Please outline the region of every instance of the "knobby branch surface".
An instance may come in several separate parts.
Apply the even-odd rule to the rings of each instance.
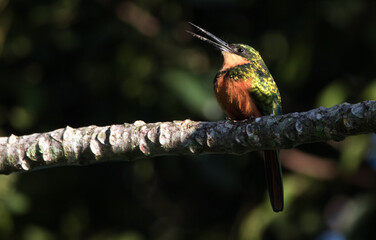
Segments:
[[[165,155],[188,155],[210,153],[226,153],[239,154],[262,149],[278,149],[289,148],[306,143],[331,140],[341,140],[348,136],[376,132],[376,101],[365,101],[357,104],[350,104],[346,103],[329,108],[322,107],[301,113],[292,113],[279,116],[267,116],[241,121],[198,122],[189,120],[181,121],[149,123],[138,121],[132,124],[113,125],[104,127],[92,126],[75,129],[68,126],[65,128],[45,133],[37,133],[32,135],[3,137],[0,138],[0,173],[5,174],[17,171],[27,171],[41,166],[58,165],[82,165],[100,161],[120,159],[120,160],[133,161],[141,158]]]

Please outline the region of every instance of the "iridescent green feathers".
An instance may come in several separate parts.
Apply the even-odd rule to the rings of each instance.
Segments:
[[[244,44],[229,44],[209,32],[194,24],[190,23],[194,28],[210,37],[212,40],[192,32],[188,31],[193,36],[214,46],[223,53],[228,53],[236,55],[248,60],[238,64],[222,70],[217,74],[216,78],[222,74],[227,74],[228,77],[236,81],[242,80],[243,81],[252,81],[250,92],[252,98],[256,103],[256,104],[263,115],[278,114],[282,114],[280,93],[273,79],[259,53],[253,48]],[[232,59],[229,61],[237,61],[240,59]]]
[[[236,81],[252,81],[250,93],[256,104],[260,109],[258,110],[262,111],[263,115],[268,115],[272,114],[277,115],[282,115],[281,99],[279,91],[276,84],[267,67],[261,57],[259,53],[253,48],[247,45],[243,44],[232,44],[231,47],[235,49],[239,48],[243,49],[240,55],[248,60],[251,63],[236,66],[229,69],[225,71],[228,77]]]
[[[221,51],[224,58],[224,62],[221,70],[217,73],[214,84],[214,90],[219,103],[230,119],[237,120],[241,120],[246,119],[252,116],[256,116],[273,114],[277,115],[282,114],[280,95],[277,86],[268,70],[259,53],[251,47],[243,44],[229,44],[207,31],[191,23],[194,28],[208,36],[208,38],[202,36],[195,33],[188,32],[194,36],[214,46]],[[277,150],[265,150],[264,153],[266,176],[271,203],[274,211],[278,212],[283,210],[283,188],[281,168]]]

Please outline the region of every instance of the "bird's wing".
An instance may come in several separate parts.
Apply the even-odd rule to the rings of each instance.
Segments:
[[[280,93],[274,80],[264,63],[262,63],[255,69],[254,76],[252,82],[252,87],[250,91],[251,96],[264,115],[268,115],[272,114],[277,115],[282,115],[281,100]]]

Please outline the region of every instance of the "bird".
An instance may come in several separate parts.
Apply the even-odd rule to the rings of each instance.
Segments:
[[[187,30],[188,33],[197,38],[212,45],[221,51],[224,60],[221,68],[217,73],[214,79],[214,92],[217,100],[220,106],[227,115],[229,119],[238,121],[248,119],[252,117],[261,117],[267,115],[282,115],[282,108],[279,90],[272,76],[258,51],[246,44],[229,44],[211,33],[196,25],[189,22],[197,31],[207,35],[207,37],[192,32]],[[282,172],[278,149],[274,150],[262,150],[265,164],[265,174],[271,205],[274,212],[282,212],[284,204]]]

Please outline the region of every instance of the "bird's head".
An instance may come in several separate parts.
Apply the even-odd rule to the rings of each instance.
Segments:
[[[230,68],[236,66],[244,64],[255,64],[262,59],[260,55],[254,48],[244,44],[229,44],[217,37],[211,33],[192,23],[190,23],[194,28],[210,37],[212,40],[192,32],[186,31],[191,34],[195,37],[210,44],[214,46],[221,51],[224,58],[224,64],[221,70],[225,70]]]

